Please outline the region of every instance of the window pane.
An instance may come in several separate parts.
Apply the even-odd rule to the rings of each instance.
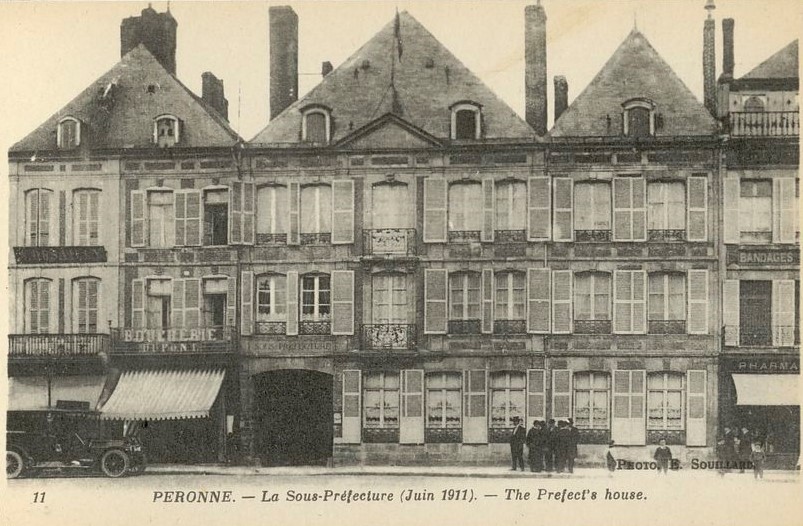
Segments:
[[[482,227],[482,213],[479,212],[483,209],[481,185],[477,183],[468,184],[460,183],[458,184],[453,184],[449,186],[449,229],[453,231],[480,231]]]
[[[257,232],[265,234],[278,234],[287,232],[286,226],[287,218],[287,206],[288,202],[287,191],[285,187],[272,186],[258,189],[257,218]]]
[[[409,221],[408,186],[399,184],[381,184],[373,187],[372,192],[373,199],[372,206],[372,227],[375,229],[394,228],[405,228],[409,227]]]
[[[456,139],[476,139],[476,111],[465,109],[456,111],[456,125],[455,133]]]
[[[326,137],[326,117],[322,112],[308,113],[305,118],[306,122],[306,140],[309,142],[324,144],[327,142]]]
[[[444,398],[443,391],[437,390],[428,391],[427,396],[427,425],[430,427],[441,427],[443,422]]]

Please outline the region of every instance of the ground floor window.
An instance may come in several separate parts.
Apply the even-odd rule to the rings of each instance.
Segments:
[[[677,430],[683,428],[683,384],[684,376],[679,373],[650,373],[647,378],[647,405],[648,429],[667,430]]]
[[[431,373],[426,376],[425,382],[426,388],[426,423],[428,428],[461,428],[461,384],[462,378],[460,373]]]
[[[498,428],[513,427],[514,416],[523,419],[525,415],[525,374],[521,372],[501,372],[491,374],[490,384],[491,404],[491,428]]]
[[[575,424],[578,428],[593,429],[607,429],[609,425],[610,374],[598,372],[584,372],[574,374],[574,416]]]
[[[374,372],[372,373],[364,373],[363,383],[364,387],[364,427],[369,428],[399,428],[399,374],[395,372]]]

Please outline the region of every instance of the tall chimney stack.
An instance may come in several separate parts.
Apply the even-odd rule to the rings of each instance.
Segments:
[[[217,111],[222,117],[228,121],[228,102],[224,94],[224,88],[223,81],[219,79],[211,72],[204,72],[202,75],[202,100]]]
[[[731,18],[722,19],[723,43],[723,76],[732,79],[734,74],[734,63],[735,59],[734,50],[734,31],[735,21]]]
[[[554,84],[554,121],[557,122],[560,117],[568,107],[568,82],[564,76],[555,76],[553,80]]]
[[[269,8],[270,84],[270,119],[273,119],[298,99],[298,16],[290,6],[275,6]]]
[[[547,17],[544,9],[539,0],[537,4],[525,7],[525,119],[538,135],[545,135],[547,131],[547,67],[546,44],[546,25]]]
[[[169,10],[164,13],[157,13],[150,5],[141,12],[141,16],[134,16],[123,19],[120,27],[121,43],[121,57],[125,55],[142,43],[169,73],[176,75],[177,21],[173,18]]]
[[[712,115],[716,115],[716,100],[717,96],[716,89],[716,64],[715,41],[715,22],[712,15],[713,11],[716,7],[713,0],[707,0],[705,7],[708,13],[704,26],[703,59],[704,93],[704,105]]]

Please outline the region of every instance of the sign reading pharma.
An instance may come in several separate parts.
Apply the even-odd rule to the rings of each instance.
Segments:
[[[723,358],[723,370],[730,372],[732,376],[737,396],[737,406],[793,406],[800,405],[799,392],[799,356],[746,356],[746,357]]]
[[[722,366],[723,370],[733,373],[754,374],[800,374],[800,368],[799,357],[787,355],[783,356],[758,356],[750,355],[750,356],[722,358]]]

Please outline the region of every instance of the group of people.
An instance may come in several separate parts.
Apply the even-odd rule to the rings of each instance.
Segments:
[[[738,468],[740,472],[744,472],[746,466],[752,466],[755,478],[763,478],[764,466],[766,456],[763,437],[753,433],[747,427],[737,428],[725,426],[717,444],[717,452],[718,460],[722,462],[723,468],[719,474],[724,475],[729,469]]]
[[[547,422],[539,420],[534,420],[531,428],[526,431],[524,422],[519,417],[513,417],[515,427],[510,439],[512,463],[512,472],[518,469],[525,470],[524,451],[526,444],[528,455],[529,467],[531,472],[561,472],[566,471],[573,473],[579,439],[579,431],[574,425],[572,419],[557,421],[551,419]]]

